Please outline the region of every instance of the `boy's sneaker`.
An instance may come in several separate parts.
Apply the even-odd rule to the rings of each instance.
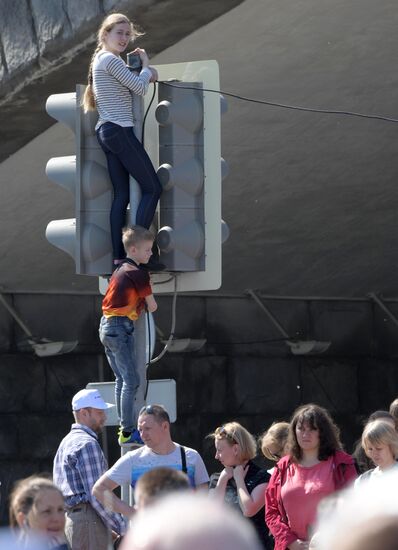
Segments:
[[[136,445],[143,445],[144,443],[140,436],[139,431],[135,428],[131,433],[125,432],[123,432],[121,428],[119,431],[119,436],[118,441],[120,446],[122,447],[126,447]]]

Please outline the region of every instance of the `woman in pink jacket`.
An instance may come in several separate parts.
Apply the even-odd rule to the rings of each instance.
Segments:
[[[314,528],[318,503],[325,497],[349,485],[357,476],[355,462],[351,456],[343,452],[339,437],[339,430],[326,410],[316,404],[308,404],[298,408],[293,415],[290,426],[288,440],[288,454],[277,463],[266,492],[266,522],[275,540],[275,550],[307,550]]]

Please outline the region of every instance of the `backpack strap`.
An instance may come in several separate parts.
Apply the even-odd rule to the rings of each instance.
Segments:
[[[181,460],[182,466],[182,470],[186,475],[187,473],[187,467],[186,456],[186,452],[184,447],[180,445]]]

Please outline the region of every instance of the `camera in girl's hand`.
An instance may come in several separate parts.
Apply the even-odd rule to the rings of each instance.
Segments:
[[[131,52],[127,54],[127,65],[130,70],[140,72],[142,69],[142,63],[141,59],[139,55],[132,52]]]

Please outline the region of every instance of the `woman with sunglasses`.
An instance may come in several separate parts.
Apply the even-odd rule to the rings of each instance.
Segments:
[[[242,426],[236,422],[229,422],[215,430],[210,436],[214,439],[216,452],[215,458],[221,462],[224,468],[220,473],[213,474],[210,479],[210,490],[212,495],[239,510],[242,514],[250,519],[258,534],[264,548],[269,549],[274,548],[264,518],[264,495],[270,476],[267,471],[259,468],[253,461],[257,451],[255,438]]]
[[[287,452],[286,448],[289,429],[289,423],[285,422],[275,422],[259,437],[259,443],[264,457],[273,462],[278,462]],[[267,471],[272,475],[274,468]]]
[[[338,429],[327,411],[318,405],[310,404],[299,407],[294,413],[290,424],[287,445],[288,454],[277,463],[266,492],[266,521],[275,540],[275,550],[308,550],[316,519],[318,505],[322,499],[345,487],[355,480],[357,473],[353,458],[342,450]]]

